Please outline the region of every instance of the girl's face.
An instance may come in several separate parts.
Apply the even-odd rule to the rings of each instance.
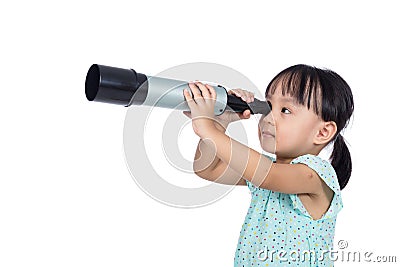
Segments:
[[[259,121],[258,134],[261,146],[263,150],[276,155],[277,163],[288,163],[293,159],[301,155],[312,153],[319,154],[314,145],[314,137],[318,134],[322,121],[313,111],[312,106],[309,110],[306,106],[296,103],[295,99],[288,95],[283,96],[279,85],[273,95],[267,95],[266,100],[271,107],[271,111],[267,116],[263,115]]]

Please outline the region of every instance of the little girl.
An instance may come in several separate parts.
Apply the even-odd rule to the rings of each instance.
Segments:
[[[252,195],[251,203],[241,230],[234,261],[235,266],[332,266],[335,258],[333,247],[336,217],[343,206],[341,192],[350,178],[352,165],[349,151],[340,132],[347,124],[353,112],[353,96],[350,88],[343,78],[331,70],[321,69],[305,65],[295,65],[284,70],[274,77],[267,87],[265,94],[266,102],[272,110],[268,115],[261,115],[258,126],[258,136],[263,150],[275,155],[274,158],[256,151],[226,135],[225,130],[229,123],[238,119],[248,119],[251,111],[247,110],[240,114],[226,112],[220,116],[214,117],[214,107],[216,96],[214,88],[199,82],[189,84],[193,98],[187,89],[183,92],[191,111],[184,113],[191,118],[194,131],[200,138],[193,166],[195,173],[202,178],[224,184],[247,185]],[[254,94],[239,88],[228,92],[242,98],[246,102],[254,101]],[[318,156],[321,150],[331,142],[335,142],[329,162]]]

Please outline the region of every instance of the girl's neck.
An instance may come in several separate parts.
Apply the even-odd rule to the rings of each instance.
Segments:
[[[276,163],[283,164],[288,164],[295,158],[278,158],[277,156],[276,161]]]
[[[276,158],[276,163],[285,164],[290,164],[290,162],[294,159],[300,156],[302,156],[302,155],[298,155],[297,157],[280,157],[275,154]],[[304,156],[305,154],[318,155],[320,151],[313,151],[315,152],[311,152],[303,154]]]

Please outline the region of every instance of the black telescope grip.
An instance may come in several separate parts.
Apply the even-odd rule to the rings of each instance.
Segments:
[[[227,106],[229,106],[233,111],[242,113],[246,110],[249,109],[252,115],[253,114],[259,113],[267,115],[270,111],[269,105],[264,101],[259,100],[255,98],[253,102],[248,103],[242,100],[241,98],[234,95],[229,95],[228,93],[227,100]]]

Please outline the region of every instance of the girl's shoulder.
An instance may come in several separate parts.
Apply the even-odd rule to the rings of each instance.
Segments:
[[[319,156],[310,154],[306,154],[298,157],[292,160],[289,164],[304,164],[315,171],[324,182],[331,188],[334,193],[340,194],[340,188],[335,170],[330,162],[326,160]]]
[[[315,171],[319,176],[325,183],[334,193],[332,200],[328,209],[321,219],[325,219],[332,218],[336,217],[337,213],[343,208],[343,205],[340,188],[335,170],[329,161],[324,159],[319,156],[310,154],[306,154],[298,157],[292,160],[290,164],[304,164]],[[311,217],[307,211],[297,195],[291,195],[290,197],[295,205],[294,204],[294,208],[296,208],[302,213],[306,215]]]
[[[335,170],[329,161],[324,159],[320,156],[309,154],[305,154],[293,159],[289,164],[303,164],[315,171],[318,175],[336,194],[340,194],[340,187]],[[275,155],[263,151],[262,154],[273,162],[277,161],[276,160]]]
[[[337,178],[336,173],[333,167],[330,162],[322,158],[322,157],[310,154],[305,154],[307,155],[302,155],[292,160],[289,164],[303,164],[307,166],[316,172],[320,178],[334,193],[331,203],[328,210],[321,219],[334,218],[338,212],[342,209],[343,205],[340,188]],[[307,217],[312,218],[305,207],[297,194],[293,193],[287,193],[293,208],[301,213]],[[262,194],[263,196],[267,196],[272,197],[271,190],[257,187],[250,182],[246,180],[247,185],[250,190],[252,194],[256,196]],[[274,162],[276,158],[271,154],[267,154],[263,152],[262,154],[267,157]]]

